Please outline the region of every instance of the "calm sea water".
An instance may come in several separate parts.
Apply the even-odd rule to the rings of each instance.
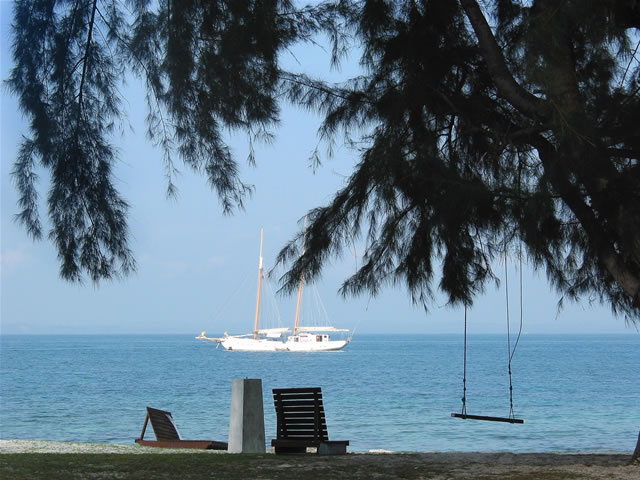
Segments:
[[[172,411],[183,438],[227,440],[232,378],[262,378],[267,444],[275,434],[275,416],[270,390],[277,387],[319,386],[323,388],[330,438],[350,440],[353,452],[379,448],[396,451],[633,451],[640,427],[640,334],[631,333],[623,335],[585,336],[523,335],[513,362],[515,413],[525,420],[524,426],[454,419],[449,415],[461,408],[462,382],[462,337],[457,335],[357,335],[346,351],[314,354],[227,352],[188,336],[0,336],[0,439],[30,439],[130,444],[139,436],[147,405]],[[467,413],[506,417],[509,411],[506,341],[503,336],[479,335],[469,338]]]

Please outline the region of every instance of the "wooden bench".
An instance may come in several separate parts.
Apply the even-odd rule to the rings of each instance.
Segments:
[[[277,437],[270,443],[275,449],[275,454],[293,454],[306,453],[308,447],[315,447],[318,454],[345,454],[350,441],[329,441],[323,404],[321,387],[308,388],[273,389],[274,402],[277,418]]]
[[[204,449],[227,450],[228,446],[226,442],[220,442],[208,440],[185,440],[181,439],[170,412],[149,407],[147,407],[147,414],[143,426],[140,438],[134,440],[141,446],[146,446],[164,448],[179,448]],[[144,440],[145,432],[149,421],[150,421],[157,440],[156,441]]]

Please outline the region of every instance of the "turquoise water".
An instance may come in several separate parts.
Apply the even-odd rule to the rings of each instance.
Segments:
[[[185,335],[125,336],[0,336],[0,439],[29,439],[130,444],[139,436],[147,405],[172,411],[183,438],[227,440],[232,378],[262,378],[267,444],[275,434],[275,416],[270,393],[272,387],[319,386],[323,388],[330,438],[350,441],[353,452],[380,449],[396,451],[633,451],[640,426],[640,335],[631,331],[628,335],[523,335],[513,362],[515,414],[526,421],[524,426],[454,419],[449,416],[461,408],[462,382],[462,337],[457,335],[357,335],[346,351],[314,354],[228,352]],[[467,409],[470,414],[505,416],[509,414],[506,337],[476,334],[469,339]]]

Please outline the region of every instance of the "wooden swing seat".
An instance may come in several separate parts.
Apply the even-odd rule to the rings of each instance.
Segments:
[[[451,417],[466,419],[476,420],[489,421],[509,423],[516,424],[523,424],[525,420],[516,418],[506,417],[484,416],[478,415],[474,415],[458,413],[451,413]]]

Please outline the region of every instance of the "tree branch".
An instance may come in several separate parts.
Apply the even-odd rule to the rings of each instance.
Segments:
[[[354,92],[347,91],[343,89],[333,89],[321,82],[317,82],[309,79],[302,75],[291,73],[286,71],[282,71],[278,74],[282,81],[288,82],[321,92],[322,93],[347,101],[352,100],[348,95]],[[375,103],[363,97],[363,98],[357,100],[361,103],[372,104]]]
[[[85,49],[84,60],[81,79],[79,87],[78,100],[78,123],[80,123],[83,97],[83,91],[86,75],[89,53],[92,37],[95,18],[95,14],[97,9],[97,0],[94,0],[93,3],[90,22],[89,23],[89,28],[87,36],[87,41]]]
[[[499,95],[508,101],[522,113],[531,118],[547,118],[549,113],[545,102],[526,90],[516,82],[508,69],[500,48],[479,6],[475,0],[460,0],[460,4],[465,12],[478,39],[480,49],[483,54],[489,72],[497,87]]]
[[[615,248],[606,232],[601,227],[594,213],[585,202],[585,198],[568,180],[567,174],[563,171],[562,162],[557,161],[552,147],[545,139],[539,137],[532,137],[532,143],[537,149],[545,170],[548,174],[552,183],[566,204],[571,210],[588,236],[601,266],[631,299],[634,307],[640,308],[640,277],[630,269]]]

